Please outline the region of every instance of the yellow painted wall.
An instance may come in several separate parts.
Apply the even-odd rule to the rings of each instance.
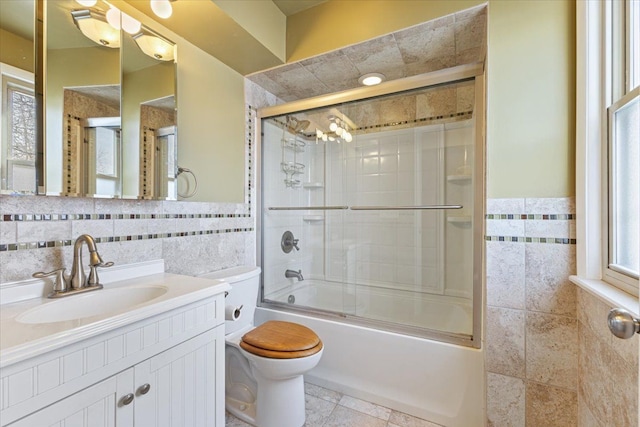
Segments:
[[[481,4],[481,0],[331,0],[288,17],[287,22],[287,62],[293,62],[393,32]]]
[[[33,42],[2,29],[0,29],[0,62],[31,72],[34,72],[34,63]]]
[[[121,112],[122,121],[123,161],[123,196],[139,196],[140,162],[140,104],[175,94],[175,75],[174,64],[170,62],[160,62],[156,65],[122,75],[122,93],[127,95],[122,98]]]
[[[213,0],[215,4],[231,17],[247,31],[280,59],[284,61],[286,57],[285,46],[286,48],[286,17],[274,3],[270,1],[240,0]]]
[[[64,49],[50,50],[47,54],[47,67],[45,83],[46,90],[45,135],[46,167],[46,186],[47,194],[59,194],[62,190],[63,180],[62,163],[63,126],[64,122],[63,113],[63,95],[65,87],[100,85],[116,85],[120,83],[120,67],[119,50],[97,47],[91,48]]]
[[[575,195],[574,169],[575,77],[575,0],[489,0],[488,44],[487,177],[488,197],[565,197]],[[399,0],[383,1],[331,0],[318,6],[289,17],[287,39],[288,61],[295,61],[366,40],[479,4],[479,1],[413,1]],[[355,15],[359,19],[349,22]]]

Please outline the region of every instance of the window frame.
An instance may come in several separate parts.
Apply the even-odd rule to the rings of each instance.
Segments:
[[[10,118],[11,108],[8,93],[9,87],[13,87],[16,91],[26,93],[35,97],[35,92],[34,73],[29,72],[5,63],[0,63],[0,86],[1,90],[0,97],[0,161],[6,167],[0,167],[0,177],[6,185],[13,180],[11,168],[13,164],[33,167],[35,172],[36,161],[22,160],[12,160],[8,158],[9,150],[8,144],[10,133]],[[0,184],[0,194],[13,194],[16,192],[11,189],[4,189]],[[35,194],[36,187],[28,194]]]
[[[628,294],[638,296],[638,279],[613,270],[609,267],[610,213],[609,188],[609,107],[637,88],[639,82],[631,82],[630,77],[634,71],[634,64],[629,55],[638,51],[637,45],[630,46],[630,8],[640,8],[640,0],[607,0],[595,2],[576,2],[577,39],[576,144],[576,190],[577,274],[572,280],[582,287],[585,282],[593,281],[622,290]]]

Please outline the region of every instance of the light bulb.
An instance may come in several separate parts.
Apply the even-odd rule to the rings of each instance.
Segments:
[[[76,0],[76,2],[86,7],[91,7],[97,4],[97,0]]]
[[[131,17],[125,13],[122,13],[121,16],[122,29],[128,33],[132,35],[137,34],[141,29],[141,23],[135,19]]]
[[[121,29],[121,14],[120,10],[114,7],[112,7],[107,11],[106,16],[107,21],[114,29],[119,30]]]
[[[317,129],[316,130],[316,134],[317,138],[322,138],[323,132],[321,130]]]
[[[335,142],[335,138],[330,136],[328,137],[329,141],[333,142],[334,140]]]
[[[351,142],[353,138],[352,139],[352,135],[348,132],[346,132],[346,133],[343,137],[346,142]]]
[[[344,129],[340,127],[336,127],[338,128],[335,130],[336,135],[341,136],[343,134],[344,130]]]
[[[338,127],[337,123],[335,122],[331,122],[330,126],[329,127],[330,131],[335,132]]]
[[[165,19],[169,18],[172,14],[172,7],[169,0],[150,0],[151,10],[159,17]]]
[[[325,134],[322,135],[322,140],[326,142],[328,140],[328,136]]]

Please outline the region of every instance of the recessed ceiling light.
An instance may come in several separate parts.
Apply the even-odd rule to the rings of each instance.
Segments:
[[[376,85],[382,82],[385,78],[386,77],[382,74],[378,73],[367,73],[369,74],[362,75],[359,79],[359,83],[362,85],[369,86]]]

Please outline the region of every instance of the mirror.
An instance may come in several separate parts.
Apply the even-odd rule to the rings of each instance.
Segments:
[[[106,2],[98,1],[93,7],[85,7],[73,0],[63,0],[54,2],[47,2],[45,11],[46,33],[45,108],[44,113],[46,160],[46,193],[50,195],[79,196],[118,197],[122,196],[121,171],[122,161],[120,119],[121,78],[120,51],[121,42],[120,31],[106,21],[110,8]]]
[[[34,87],[34,55],[35,1],[0,1],[0,77],[2,91],[0,97],[0,194],[34,194],[36,190],[36,131],[36,107]]]
[[[176,184],[177,172],[176,127],[177,129],[175,91],[176,83],[175,44],[142,25],[139,31],[134,34],[123,33],[123,102],[122,106],[123,136],[127,143],[124,148],[124,158],[125,164],[123,180],[125,197],[137,197],[145,199],[161,199],[176,200],[177,196]]]
[[[46,22],[45,46],[46,68],[43,73],[46,90],[43,112],[43,126],[37,126],[37,112],[33,86],[35,6],[44,2],[28,1],[0,1],[0,58],[3,86],[15,99],[8,109],[3,97],[3,109],[13,114],[2,114],[2,143],[0,151],[0,193],[36,193],[36,176],[39,170],[44,170],[47,195],[160,199],[176,199],[178,194],[176,183],[178,174],[177,162],[176,79],[175,44],[110,6],[107,2],[99,0],[89,8],[74,0],[48,1],[42,14]],[[44,147],[43,156],[38,156],[37,132],[43,132]],[[39,158],[44,166],[36,166]],[[8,129],[17,129],[9,134]]]

